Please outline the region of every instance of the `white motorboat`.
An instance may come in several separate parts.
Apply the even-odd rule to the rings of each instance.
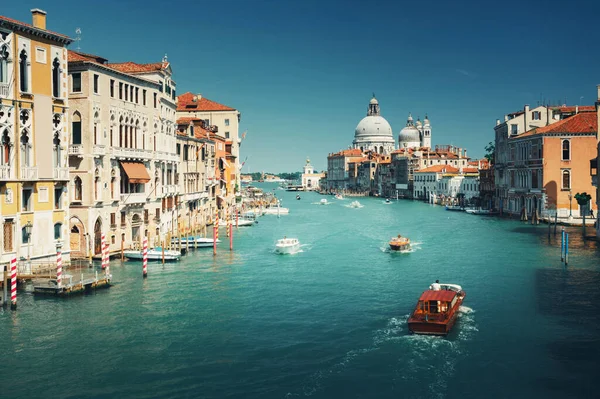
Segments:
[[[157,247],[148,249],[147,257],[148,261],[162,261],[163,251],[161,247]],[[176,250],[168,250],[164,249],[164,257],[165,261],[179,261],[181,256],[181,252]],[[133,260],[143,260],[143,254],[141,250],[126,250],[122,252],[126,258]]]
[[[292,254],[298,252],[300,248],[300,244],[297,238],[288,238],[284,237],[283,239],[279,239],[276,244],[276,249],[277,253],[282,254]]]
[[[465,208],[462,207],[458,205],[446,205],[445,209],[448,211],[465,211]]]
[[[355,208],[360,208],[364,206],[358,201],[353,201],[350,205],[350,207]]]
[[[237,222],[237,227],[242,227],[255,225],[253,224],[257,223],[253,220],[239,218]],[[227,227],[227,222],[224,220],[220,219],[219,222],[219,227]],[[233,227],[236,227],[236,221],[234,218],[231,223]]]
[[[320,200],[320,204],[322,205],[326,205],[330,202],[326,201],[328,200],[324,198]]]
[[[343,200],[344,198],[341,194],[337,194],[336,193],[335,198],[339,200]]]
[[[470,214],[479,215],[495,215],[499,212],[494,212],[490,210],[484,209],[466,209],[466,212]]]
[[[288,208],[278,207],[270,207],[264,209],[264,214],[267,215],[282,215],[289,214],[289,210]]]
[[[214,238],[205,238],[197,236],[195,237],[182,237],[181,242],[182,248],[188,247],[195,248],[214,247]],[[171,241],[172,245],[179,245],[179,239],[175,236]],[[217,238],[216,242],[218,243],[221,241]]]

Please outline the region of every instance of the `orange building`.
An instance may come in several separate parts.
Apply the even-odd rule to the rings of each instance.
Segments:
[[[525,210],[528,216],[552,216],[555,208],[559,218],[580,217],[583,211],[574,197],[578,193],[586,192],[592,196],[589,206],[595,211],[597,210],[596,193],[590,178],[590,160],[597,158],[598,128],[598,113],[589,111],[579,113],[557,122],[546,126],[533,129],[520,135],[508,139],[508,159],[506,172],[509,178],[508,203],[504,210],[512,214],[522,214]]]

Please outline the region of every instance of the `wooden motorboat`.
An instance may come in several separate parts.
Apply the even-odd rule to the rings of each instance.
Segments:
[[[455,323],[459,313],[459,309],[466,295],[461,286],[454,284],[440,284],[437,281],[421,294],[416,307],[408,320],[408,327],[410,331],[417,334],[436,335],[447,335]]]
[[[391,239],[389,243],[390,249],[396,251],[400,251],[410,249],[410,239],[406,237],[401,237],[403,236],[399,235],[398,236]]]
[[[182,247],[184,248],[188,247],[195,248],[214,247],[214,238],[205,238],[197,236],[191,236],[189,237],[181,237]],[[173,237],[171,241],[172,245],[176,246],[179,244],[179,240],[177,237]],[[217,244],[221,241],[217,239]]]
[[[280,254],[290,254],[297,253],[300,248],[300,244],[297,238],[290,238],[284,237],[283,239],[279,239],[276,244],[276,252]]]
[[[181,252],[176,250],[165,250],[163,251],[161,247],[156,247],[154,248],[149,248],[147,252],[147,257],[148,261],[161,261],[163,258],[163,252],[164,254],[164,261],[179,261],[181,256]],[[122,252],[126,258],[132,260],[143,260],[143,252],[140,250],[126,250]]]

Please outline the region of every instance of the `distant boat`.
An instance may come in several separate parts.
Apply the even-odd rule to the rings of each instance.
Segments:
[[[194,237],[182,237],[181,242],[182,248],[188,247],[195,248],[214,247],[214,238],[207,238],[196,236]],[[177,237],[173,237],[171,241],[172,245],[179,245],[179,240]],[[221,241],[217,239],[216,242],[218,243]]]
[[[489,216],[498,214],[498,212],[494,212],[490,210],[482,209],[466,209],[466,212],[470,214],[479,215],[489,215]]]
[[[233,227],[236,227],[236,222],[238,227],[249,226],[251,226],[255,224],[255,220],[250,220],[243,218],[238,218],[237,223],[236,220],[232,220],[231,223]],[[219,222],[219,227],[227,227],[227,222],[224,220],[220,219]]]
[[[448,211],[465,211],[465,208],[462,207],[457,205],[446,205],[445,209]]]
[[[341,194],[337,194],[336,193],[335,198],[339,200],[343,200],[344,198]]]
[[[386,201],[386,204],[392,203],[391,202],[390,198],[386,198],[385,203]]]
[[[410,241],[407,237],[403,237],[399,234],[398,236],[391,239],[389,243],[390,249],[396,251],[400,251],[410,249]]]
[[[276,206],[274,207],[270,207],[263,210],[264,211],[264,215],[279,215],[277,214],[284,215],[289,214],[289,210],[290,209]]]
[[[330,203],[327,201],[328,200],[324,198],[320,200],[320,204],[322,205],[326,205]]]
[[[300,248],[300,244],[297,238],[288,238],[284,237],[283,239],[279,239],[276,244],[276,252],[283,254],[291,254],[297,252]]]
[[[299,194],[297,195],[296,196],[296,200],[300,200],[301,198]]]
[[[352,203],[351,201],[350,207],[355,208],[361,208],[362,206],[362,204],[358,201],[353,201]]]
[[[148,261],[161,261],[163,257],[163,252],[162,247],[157,247],[148,249],[147,256]],[[165,261],[179,261],[181,256],[181,252],[174,250],[168,250],[164,249],[164,257]],[[127,258],[133,260],[143,260],[143,254],[141,250],[124,250],[123,255]]]

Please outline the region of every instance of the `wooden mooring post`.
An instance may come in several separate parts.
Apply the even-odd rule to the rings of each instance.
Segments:
[[[561,262],[565,261],[564,260],[564,256],[563,255],[565,251],[565,233],[564,228],[562,228],[561,235]]]

